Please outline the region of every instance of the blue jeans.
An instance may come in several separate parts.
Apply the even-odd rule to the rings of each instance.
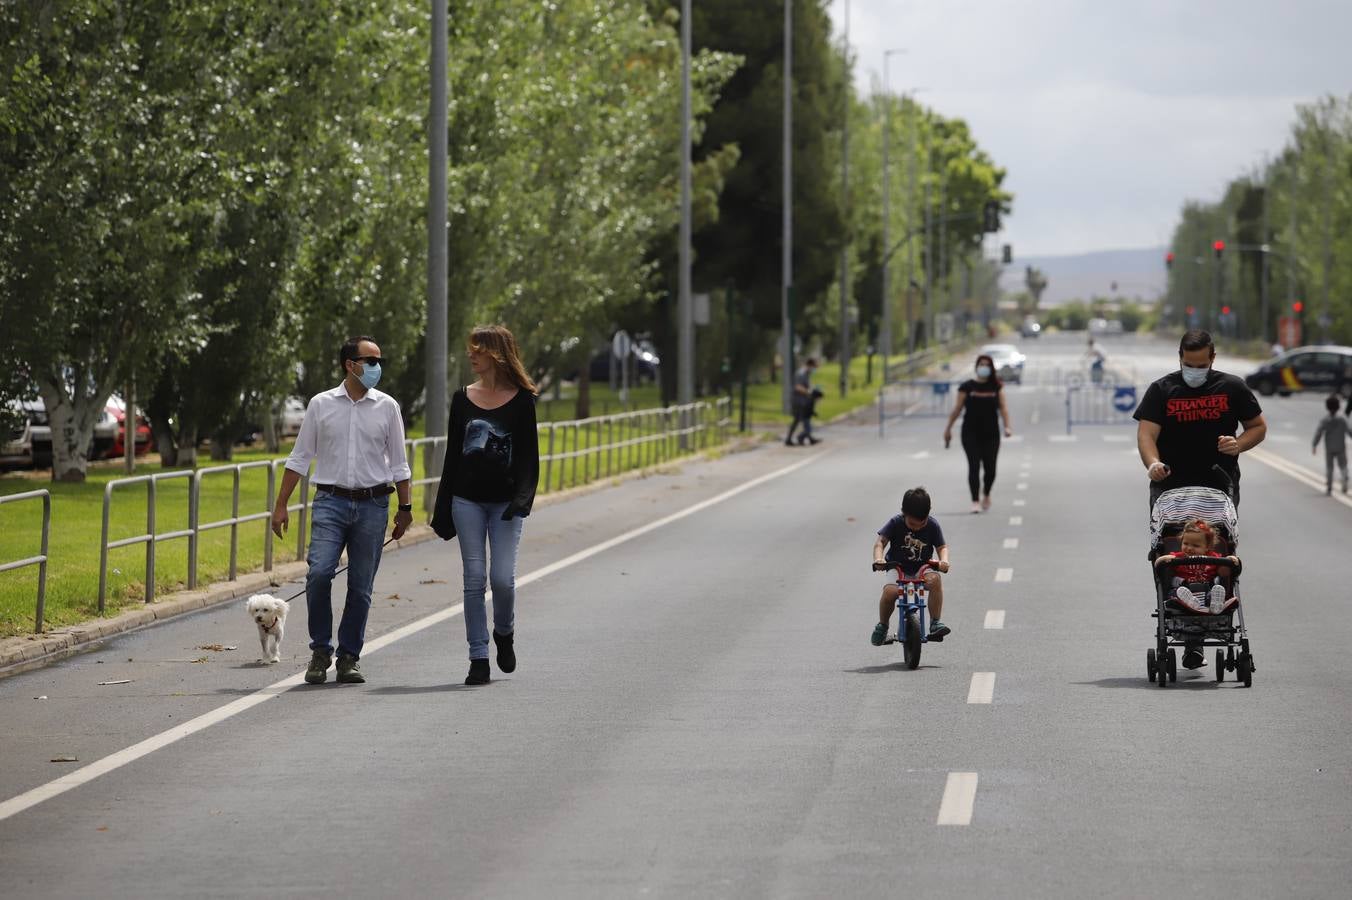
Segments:
[[[504,522],[501,517],[508,503],[480,503],[455,496],[452,502],[452,514],[462,557],[464,594],[464,617],[470,660],[488,658],[489,638],[485,600],[486,581],[491,583],[494,630],[504,636],[514,633],[514,584],[516,557],[523,521],[519,516]],[[486,561],[486,546],[491,552],[491,567]]]
[[[388,520],[389,496],[355,501],[320,491],[313,501],[306,590],[311,650],[332,650],[333,613],[331,603],[331,590],[341,552],[346,548],[349,562],[346,600],[338,630],[338,650],[359,658],[364,642],[364,634],[371,604],[371,590],[381,557],[385,530]]]

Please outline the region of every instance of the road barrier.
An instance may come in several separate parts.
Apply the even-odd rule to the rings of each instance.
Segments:
[[[887,383],[880,387],[877,398],[879,436],[884,437],[886,421],[907,418],[933,418],[947,416],[952,409],[955,386],[950,380],[929,380],[913,379]]]
[[[197,588],[200,535],[208,531],[230,527],[229,579],[234,580],[238,573],[238,528],[248,522],[263,521],[265,530],[263,572],[273,569],[274,538],[270,524],[276,498],[277,472],[287,461],[283,458],[109,480],[104,489],[98,599],[99,614],[105,612],[109,550],[145,543],[145,603],[154,600],[157,544],[170,539],[187,538],[187,588]],[[539,423],[537,433],[546,433],[547,450],[541,457],[541,492],[579,485],[629,469],[662,462],[727,441],[732,401],[726,397],[715,400],[560,422]],[[432,511],[447,446],[446,436],[407,440],[404,447],[411,467],[411,487],[424,487],[424,509]],[[114,490],[142,484],[147,488],[146,533],[111,541],[109,533]],[[158,484],[175,479],[189,479],[188,527],[160,533],[156,517]],[[228,474],[232,477],[231,516],[210,522],[200,522],[202,483],[207,477]],[[240,513],[240,477],[245,471],[263,469],[267,476],[266,509]],[[288,505],[289,512],[298,513],[296,556],[303,559],[310,502],[309,473],[301,479],[298,501]],[[38,612],[39,630],[44,596],[50,498],[45,503],[42,556],[0,567],[0,571],[41,562]],[[43,491],[0,498],[1,503],[47,494]]]
[[[43,515],[41,537],[41,550],[38,556],[0,564],[0,573],[34,565],[39,569],[35,618],[35,633],[42,633],[44,615],[51,512],[51,498],[48,490],[43,489],[34,491],[24,492],[0,497],[0,505],[27,500],[42,499]]]
[[[1090,383],[1086,384],[1072,384],[1066,388],[1065,402],[1066,410],[1066,433],[1071,434],[1074,425],[1089,426],[1134,425],[1133,414],[1139,402],[1137,386],[1129,384]]]

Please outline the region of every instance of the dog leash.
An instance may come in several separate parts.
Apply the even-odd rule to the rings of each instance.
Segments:
[[[305,594],[306,590],[304,587],[300,591],[290,597],[283,599],[287,603]],[[350,561],[349,564],[337,569],[334,574],[335,577],[345,571],[350,567]],[[392,536],[381,547],[382,550],[396,540]]]

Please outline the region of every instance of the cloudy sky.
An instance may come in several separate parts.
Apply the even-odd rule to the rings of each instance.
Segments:
[[[1329,93],[1352,94],[1352,3],[1347,0],[1130,0],[1114,3],[1099,0],[829,0],[838,34],[849,2],[850,44],[857,58],[856,81],[865,92],[881,84],[884,49],[905,48],[906,54],[890,58],[892,91],[924,87],[920,99],[943,114],[966,119],[980,144],[1009,172],[1005,185],[1016,195],[1005,238],[1020,255],[1042,255],[1165,245],[1184,199],[1217,200],[1226,182],[1278,152],[1285,142],[1296,105]]]

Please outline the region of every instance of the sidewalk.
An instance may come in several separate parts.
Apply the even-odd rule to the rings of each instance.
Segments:
[[[219,582],[194,591],[181,591],[163,595],[150,604],[126,610],[110,618],[100,618],[43,633],[0,639],[0,678],[43,667],[96,647],[104,640],[198,611],[218,606],[261,592],[276,593],[286,597],[300,589],[308,565],[303,560],[276,566],[272,571],[242,574],[234,581]],[[577,498],[656,475],[681,471],[682,467],[698,463],[716,462],[721,457],[754,449],[763,439],[753,433],[734,437],[722,448],[596,481],[574,489],[539,496],[534,504],[537,511]],[[404,549],[437,539],[429,525],[415,524],[391,550]]]

